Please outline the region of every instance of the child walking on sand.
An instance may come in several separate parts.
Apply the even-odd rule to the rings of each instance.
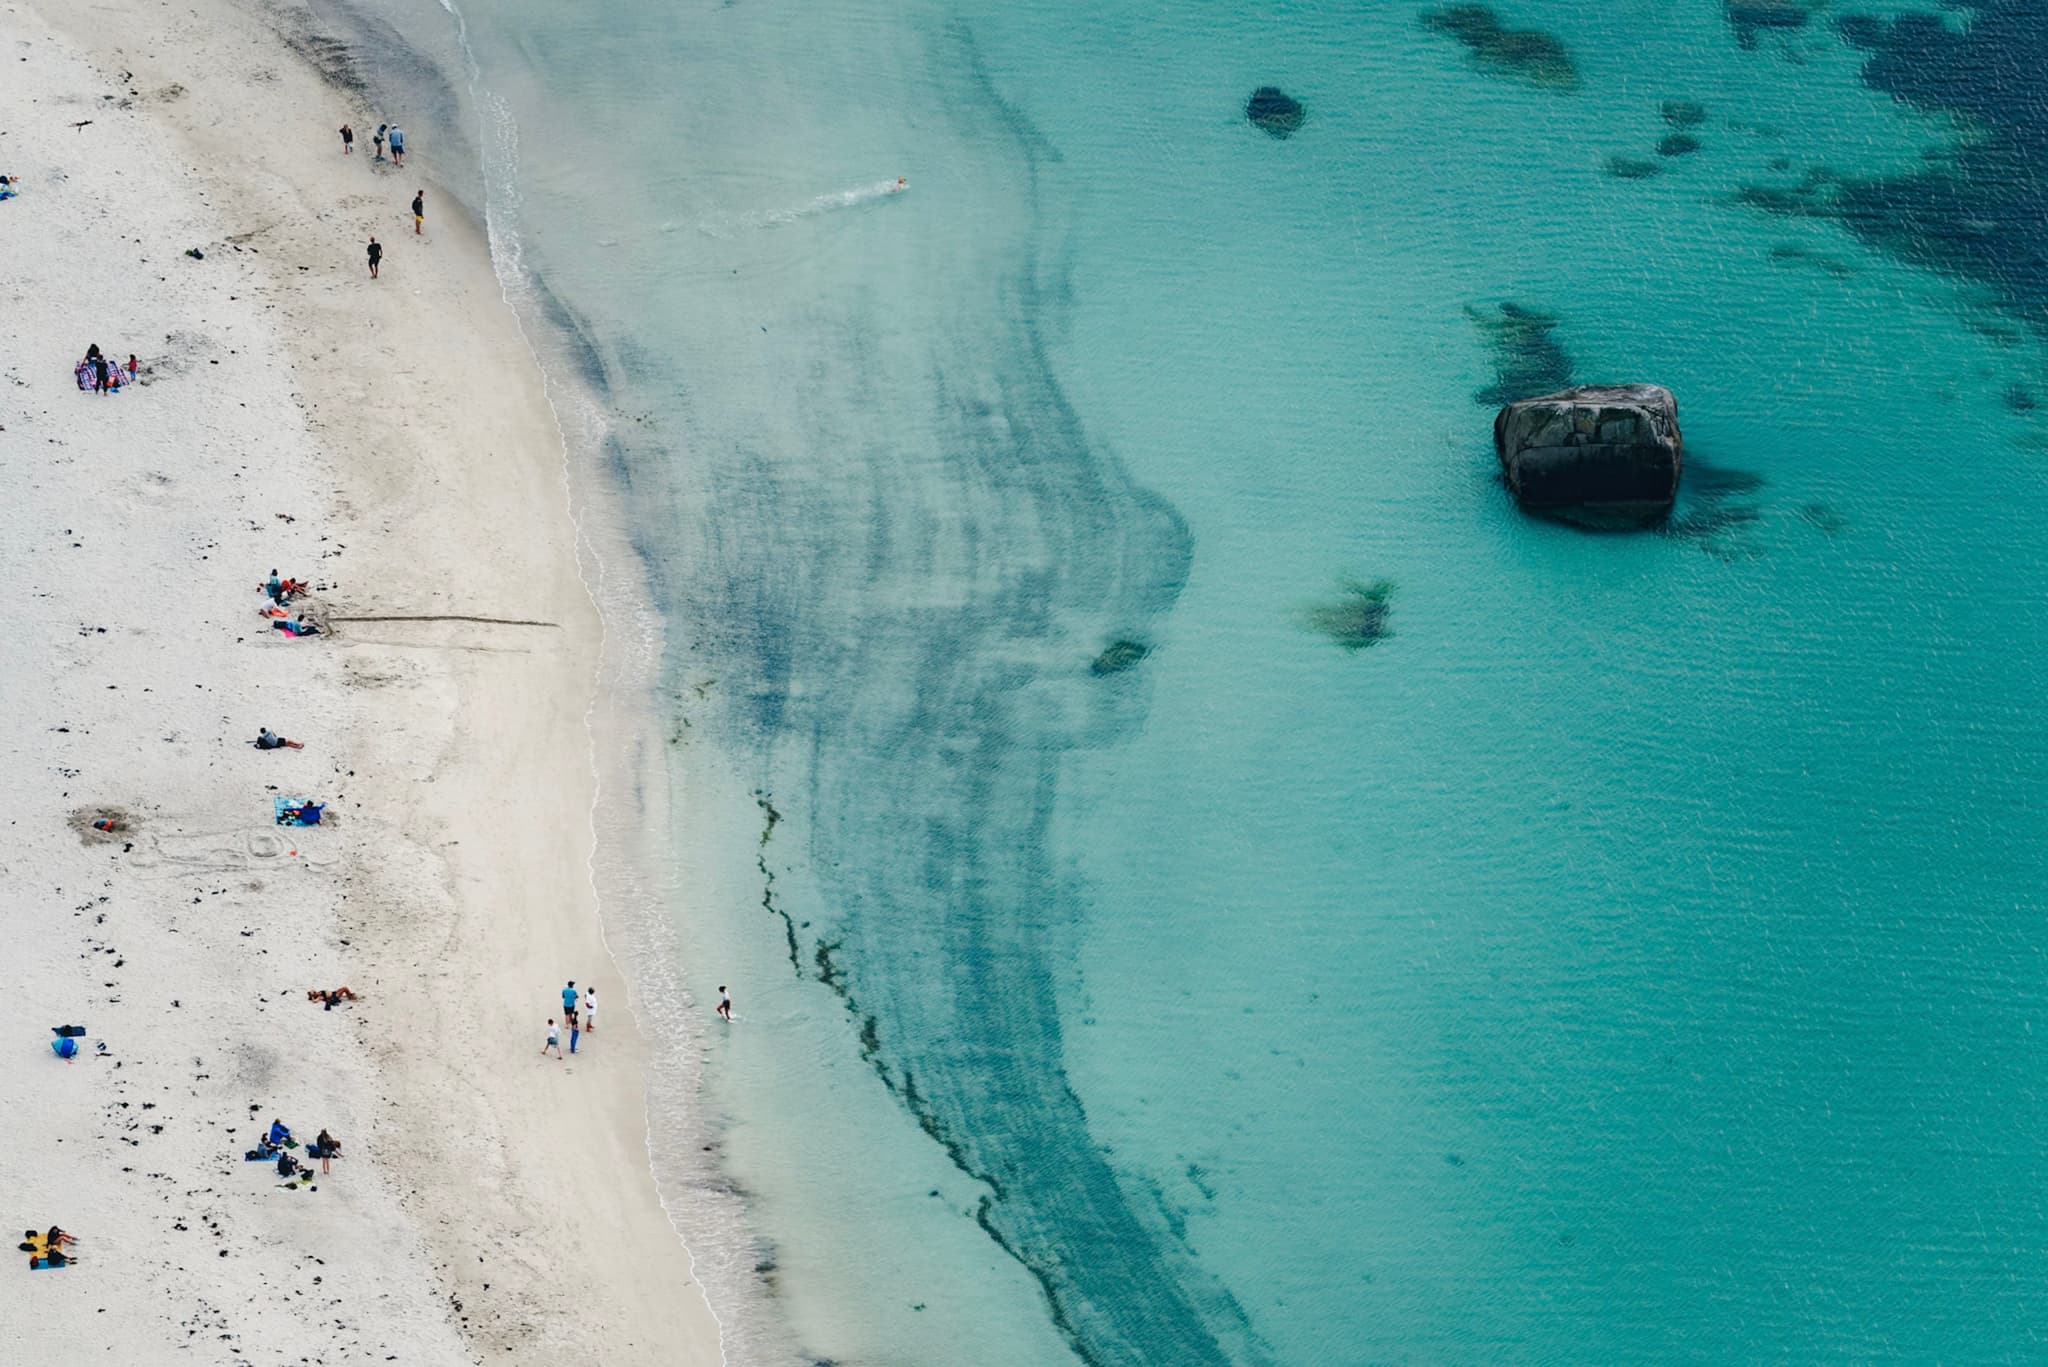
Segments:
[[[421,188],[416,194],[411,204],[411,208],[415,221],[415,229],[416,235],[421,235],[423,222],[424,208],[424,192]]]
[[[563,1057],[560,1042],[560,1033],[558,1023],[552,1018],[547,1022],[547,1039],[541,1052],[543,1056],[552,1048],[559,1059]]]
[[[388,125],[380,123],[373,136],[374,152],[374,159],[380,163],[385,159],[384,151],[387,134]]]
[[[339,134],[344,145],[345,154],[352,154],[354,136],[352,126],[346,122],[339,128]]]
[[[581,1020],[582,1028],[585,1033],[594,1033],[597,1004],[595,998],[595,988],[585,988],[581,1010]]]

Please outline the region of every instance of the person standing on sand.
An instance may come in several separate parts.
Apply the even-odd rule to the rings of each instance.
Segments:
[[[352,126],[346,122],[339,128],[339,133],[344,145],[345,154],[352,154],[354,136]]]
[[[579,995],[574,981],[570,980],[560,994],[562,999],[564,1017],[573,1023],[576,1016]]]
[[[585,989],[582,1001],[582,1029],[587,1033],[594,1033],[597,1004],[595,1000],[595,988],[591,987]]]
[[[388,138],[393,164],[402,168],[405,148],[403,130],[395,124],[389,127]]]
[[[380,123],[373,137],[375,153],[374,159],[380,163],[385,159],[384,150],[388,126]]]
[[[95,355],[92,360],[95,377],[95,389],[102,394],[110,392],[109,377],[109,364],[103,355]]]
[[[374,236],[370,237],[367,249],[367,254],[369,273],[373,280],[378,278],[381,259],[383,249]]]
[[[556,1053],[558,1058],[563,1058],[560,1044],[559,1027],[556,1021],[551,1018],[547,1024],[547,1039],[541,1052],[544,1057],[551,1047]]]
[[[726,986],[721,984],[718,989],[720,997],[716,1011],[721,1018],[729,1022],[733,1019],[732,1012],[732,999]]]
[[[412,212],[415,219],[415,229],[416,235],[421,235],[422,231],[424,210],[423,188],[416,193],[411,205]]]

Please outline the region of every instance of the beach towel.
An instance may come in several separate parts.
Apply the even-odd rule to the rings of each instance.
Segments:
[[[53,1033],[62,1038],[74,1038],[83,1037],[86,1032],[85,1027],[77,1025],[64,1025],[56,1027],[52,1027]]]
[[[70,1265],[72,1260],[68,1258],[54,1263],[49,1258],[31,1258],[30,1263],[31,1270],[60,1270]]]
[[[90,362],[82,362],[74,369],[79,390],[90,392],[94,391],[96,380],[96,370]],[[113,363],[110,359],[108,369],[110,390],[117,391],[128,382],[127,373],[121,365]]]
[[[307,804],[308,799],[278,796],[273,799],[275,825],[300,826],[319,823],[309,823],[302,820],[297,812]],[[314,804],[322,808],[324,814],[324,804]]]

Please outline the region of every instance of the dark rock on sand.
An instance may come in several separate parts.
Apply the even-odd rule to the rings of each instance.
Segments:
[[[1090,674],[1100,677],[1122,672],[1135,666],[1149,654],[1149,647],[1141,643],[1121,638],[1107,647],[1090,664]]]
[[[1667,517],[1676,498],[1682,466],[1682,441],[1673,394],[1658,385],[1631,384],[1614,386],[1582,386],[1507,404],[1497,415],[1494,427],[1496,449],[1506,481],[1523,509],[1598,527],[1653,525]]]
[[[1496,382],[1476,392],[1473,399],[1482,406],[1496,408],[1523,396],[1555,390],[1571,384],[1572,359],[1551,334],[1559,322],[1555,316],[1509,301],[1501,303],[1494,315],[1467,307],[1466,314],[1483,334],[1493,354]]]
[[[1607,174],[1615,179],[1634,180],[1648,179],[1660,174],[1663,168],[1657,161],[1641,157],[1618,155],[1608,158],[1605,169]]]
[[[1306,616],[1308,627],[1326,636],[1345,649],[1354,651],[1368,647],[1391,634],[1387,621],[1394,586],[1391,581],[1382,579],[1370,582],[1348,581],[1341,585],[1341,596],[1334,602],[1309,609]]]
[[[1427,28],[1450,36],[1466,47],[1480,67],[1554,89],[1575,89],[1580,81],[1570,53],[1560,40],[1545,31],[1508,29],[1490,8],[1481,4],[1459,4],[1424,13],[1421,20]]]
[[[1806,0],[1725,0],[1726,15],[1741,47],[1752,48],[1756,45],[1758,32],[1769,29],[1792,30],[1802,28],[1810,21],[1811,9]]]
[[[1274,138],[1285,138],[1301,128],[1305,120],[1305,107],[1276,87],[1265,86],[1257,89],[1247,101],[1245,113],[1251,123]]]
[[[1673,100],[1661,103],[1661,114],[1665,123],[1674,128],[1682,129],[1698,127],[1706,122],[1708,111],[1704,105],[1693,101]]]
[[[1658,155],[1668,158],[1689,155],[1699,150],[1702,145],[1697,138],[1685,133],[1672,133],[1661,139],[1657,147]]]

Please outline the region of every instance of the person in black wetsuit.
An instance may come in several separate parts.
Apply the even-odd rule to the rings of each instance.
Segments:
[[[372,279],[378,278],[381,259],[384,250],[372,235],[367,248],[367,253],[369,272]]]

